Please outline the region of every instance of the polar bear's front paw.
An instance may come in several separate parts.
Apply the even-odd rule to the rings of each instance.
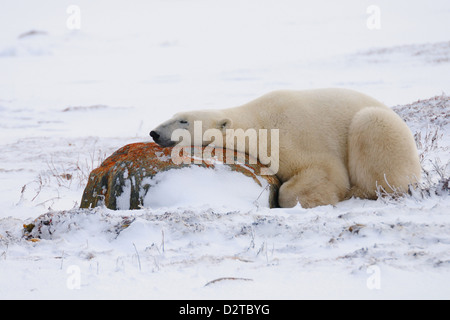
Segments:
[[[287,208],[291,208],[295,206],[299,203],[304,208],[311,208],[322,205],[333,205],[344,199],[348,189],[348,183],[346,179],[338,180],[333,178],[340,176],[327,174],[328,170],[317,168],[310,168],[307,170],[303,170],[284,183],[280,187],[278,200],[280,207]]]

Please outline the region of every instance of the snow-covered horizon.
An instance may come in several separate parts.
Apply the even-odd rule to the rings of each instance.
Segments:
[[[450,3],[444,0],[424,1],[341,1],[253,0],[243,1],[171,0],[133,1],[132,5],[121,1],[75,1],[5,1],[0,12],[0,286],[0,298],[108,298],[193,299],[422,298],[450,298],[450,198],[438,180],[449,176],[450,136],[449,120],[450,68]],[[241,210],[198,204],[141,210],[78,209],[89,172],[122,145],[150,140],[148,132],[176,112],[193,109],[224,108],[242,104],[275,89],[308,89],[321,87],[342,87],[362,91],[393,107],[405,120],[416,137],[424,169],[424,192],[403,198],[372,201],[352,199],[332,207],[280,209],[256,208],[251,201]],[[23,233],[23,226],[36,221],[52,229],[35,242]],[[44,224],[50,216],[53,223]]]

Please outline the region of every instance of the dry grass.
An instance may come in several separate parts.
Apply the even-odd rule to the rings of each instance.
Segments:
[[[21,196],[19,202],[24,200],[26,198],[26,194],[31,192],[31,202],[36,201],[44,190],[51,189],[54,196],[36,204],[36,206],[42,205],[46,205],[47,202],[60,199],[60,188],[71,189],[77,189],[84,188],[88,181],[89,177],[91,171],[96,168],[106,159],[107,155],[101,148],[93,148],[87,155],[83,157],[79,154],[76,160],[70,161],[61,161],[55,162],[54,155],[50,155],[48,160],[46,162],[47,169],[40,172],[34,180],[24,185],[21,190]]]

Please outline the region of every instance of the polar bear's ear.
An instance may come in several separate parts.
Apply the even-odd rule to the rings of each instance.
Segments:
[[[233,123],[231,119],[227,118],[224,118],[218,122],[218,126],[219,130],[226,131],[224,130],[228,129],[232,128]]]

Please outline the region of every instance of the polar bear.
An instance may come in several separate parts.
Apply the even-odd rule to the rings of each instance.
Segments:
[[[214,128],[223,133],[225,142],[228,129],[279,129],[279,139],[276,146],[279,155],[279,165],[276,174],[282,184],[279,191],[279,207],[292,207],[299,204],[306,209],[321,205],[331,205],[354,196],[369,199],[376,199],[379,188],[383,188],[387,193],[400,192],[407,192],[409,185],[419,182],[421,168],[414,138],[406,123],[392,110],[380,102],[362,93],[347,89],[331,88],[299,91],[283,90],[271,92],[241,106],[217,110],[204,110],[179,113],[150,132],[150,137],[163,148],[177,144],[170,139],[175,129],[186,129],[193,135],[194,121],[201,121],[203,130]],[[202,141],[202,145],[208,145],[211,141]],[[242,151],[250,153],[248,149]]]

